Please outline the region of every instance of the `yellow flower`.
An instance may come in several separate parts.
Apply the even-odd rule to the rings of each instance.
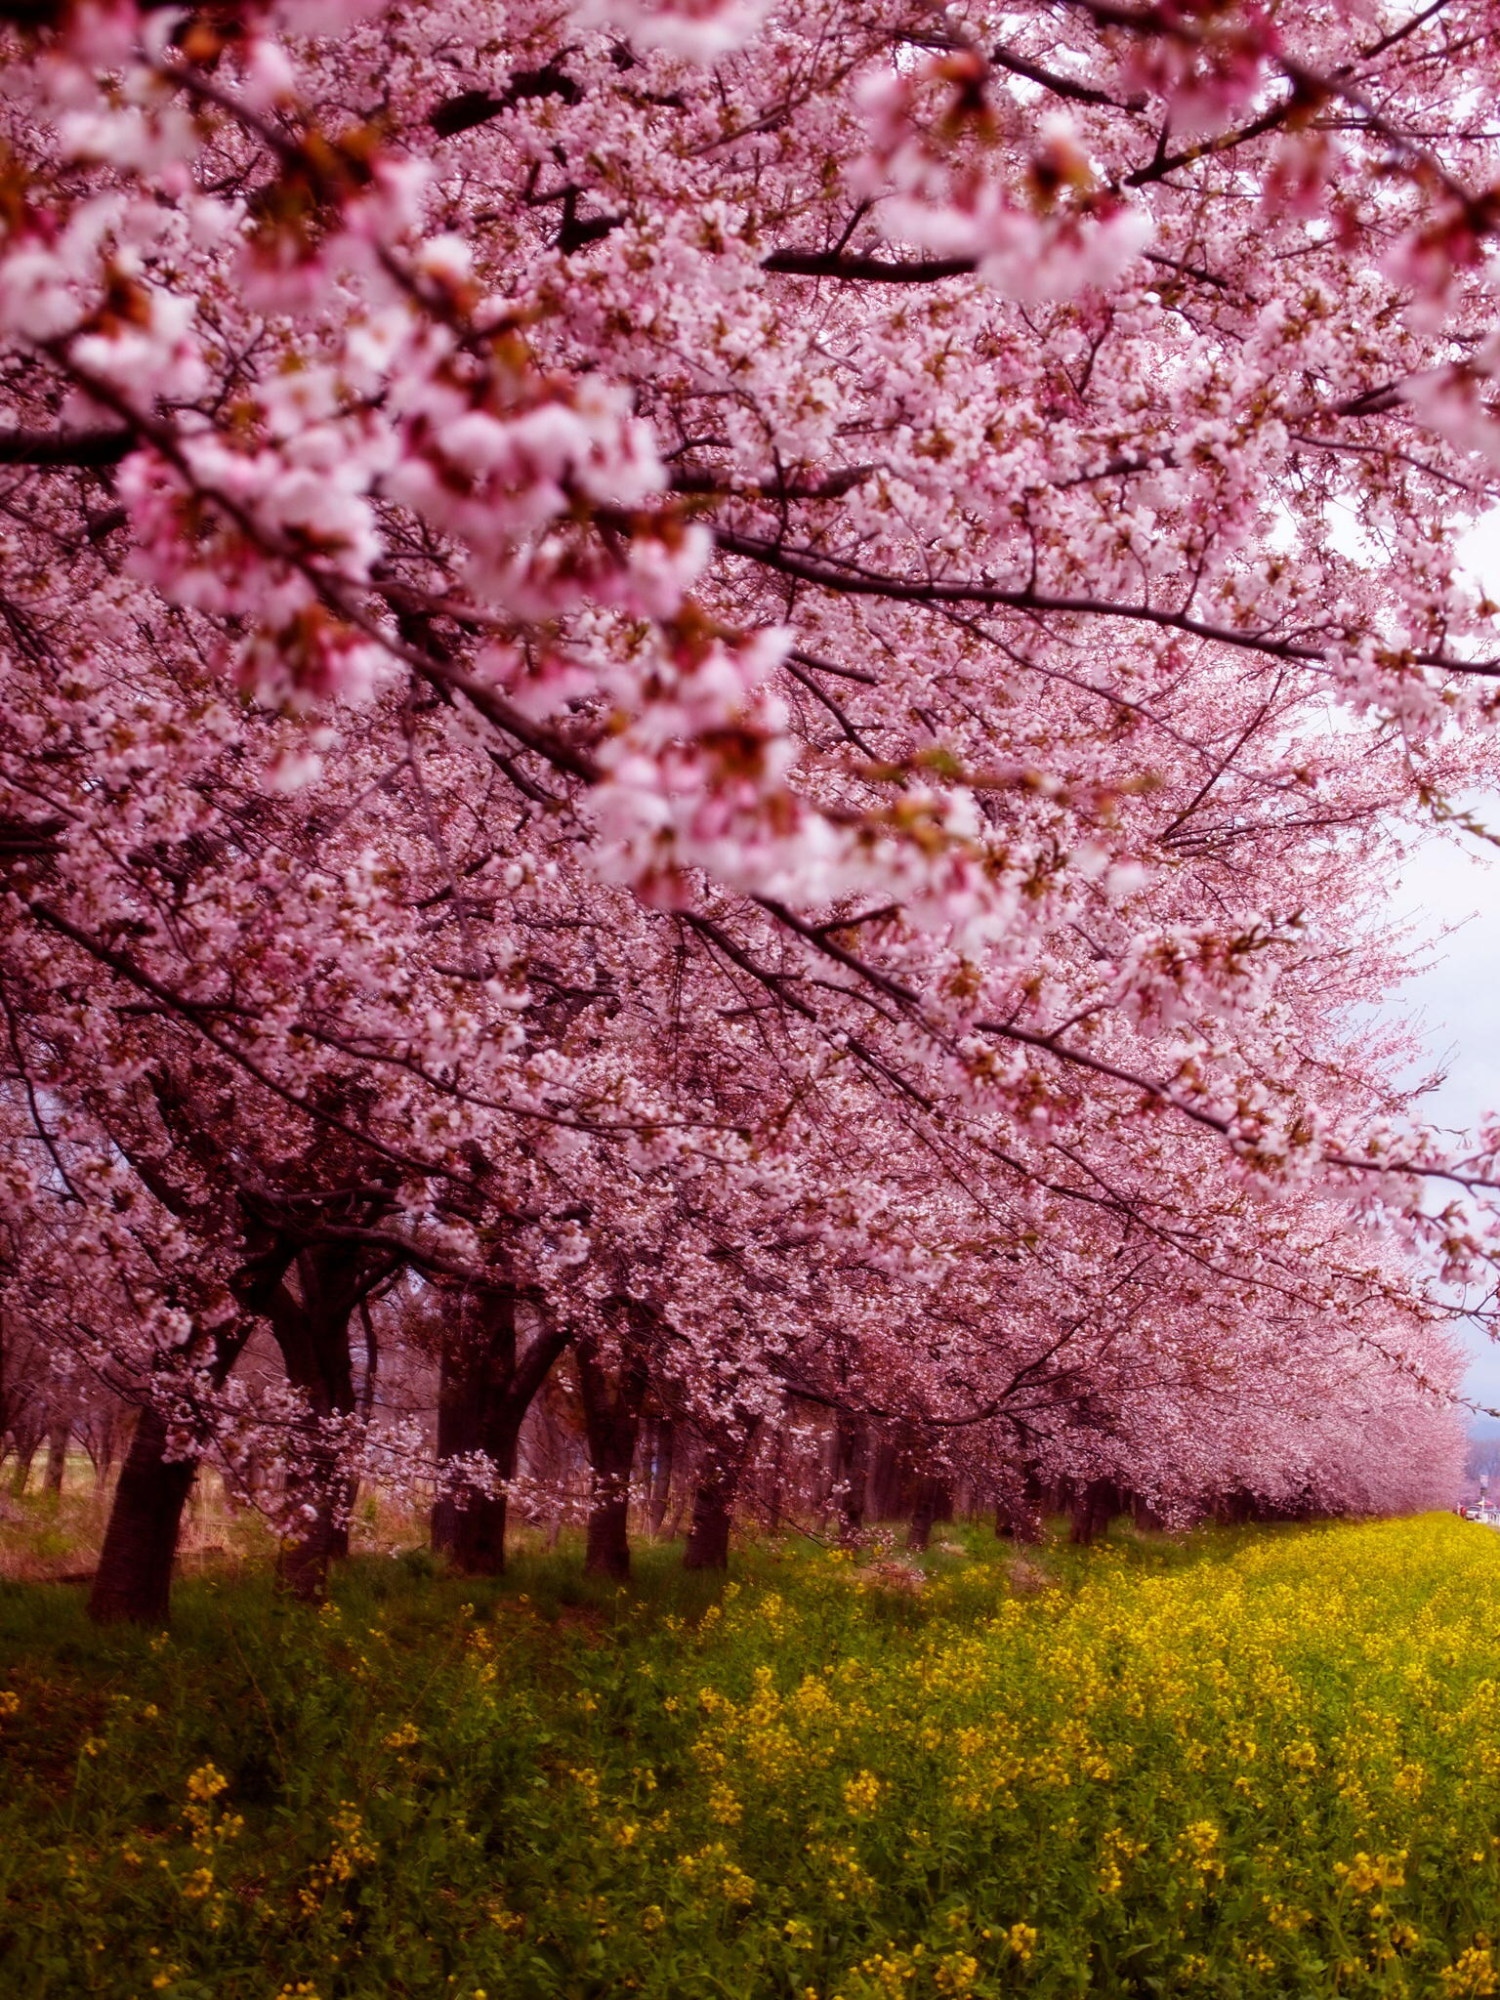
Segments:
[[[731,1787],[722,1782],[716,1782],[710,1788],[708,1802],[709,1815],[717,1823],[723,1825],[734,1825],[739,1823],[743,1816],[743,1806]]]
[[[888,2000],[904,2000],[908,1982],[915,1978],[917,1970],[916,1959],[921,1956],[922,1949],[919,1945],[913,1954],[904,1953],[891,1946],[884,1952],[873,1953],[854,1969],[865,1979],[873,1983],[878,1993]]]
[[[1034,1954],[1039,1937],[1038,1930],[1023,1922],[1016,1922],[1011,1925],[1005,1935],[1007,1944],[1014,1955],[1023,1963],[1028,1962]]]
[[[1389,1856],[1382,1854],[1372,1857],[1362,1851],[1356,1853],[1352,1864],[1335,1863],[1333,1871],[1355,1895],[1366,1895],[1385,1889],[1398,1888],[1405,1885],[1404,1865],[1407,1857],[1406,1849]]]
[[[845,1808],[851,1817],[858,1818],[866,1817],[875,1811],[885,1788],[881,1780],[868,1770],[863,1770],[843,1785],[843,1799]]]
[[[1183,1831],[1173,1851],[1173,1860],[1186,1862],[1206,1880],[1210,1877],[1223,1877],[1226,1867],[1218,1852],[1219,1830],[1213,1822],[1201,1820],[1190,1823]]]
[[[954,1953],[941,1960],[934,1974],[934,1982],[939,1992],[954,1996],[954,2000],[963,2000],[972,1993],[974,1981],[979,1971],[978,1960],[965,1953]]]
[[[227,1788],[229,1781],[212,1763],[200,1766],[187,1779],[187,1790],[189,1797],[200,1803],[209,1803]]]
[[[598,1807],[600,1794],[600,1779],[598,1773],[589,1766],[582,1767],[568,1767],[568,1773],[575,1781],[583,1792],[586,1805],[591,1809]]]
[[[1500,1991],[1500,1977],[1494,1968],[1491,1948],[1470,1947],[1464,1951],[1456,1961],[1439,1974],[1441,1992],[1445,2000],[1484,2000]]]
[[[728,1902],[739,1905],[751,1903],[755,1893],[755,1883],[733,1860],[722,1842],[713,1842],[698,1854],[682,1856],[678,1863],[679,1871],[690,1881],[704,1880]]]

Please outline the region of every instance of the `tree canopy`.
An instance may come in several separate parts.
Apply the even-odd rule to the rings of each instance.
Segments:
[[[210,1453],[233,1481],[268,1459],[293,1580],[315,1590],[360,1476],[439,1482],[440,1532],[465,1561],[493,1561],[528,1408],[565,1371],[604,1564],[622,1561],[623,1495],[688,1438],[698,1555],[713,1561],[751,1484],[812,1467],[855,1528],[878,1475],[920,1516],[959,1488],[1022,1519],[1043,1492],[1133,1494],[1142,1506],[1390,1509],[1448,1495],[1462,1455],[1452,1318],[1490,1304],[1500,1123],[1455,1140],[1422,1121],[1419,1049],[1378,1007],[1413,962],[1387,911],[1403,853],[1494,776],[1500,615],[1458,563],[1461,535],[1500,495],[1494,315],[1497,35],[1483,0],[1424,7],[1030,0],[1004,7],[715,0],[154,6],[0,4],[0,1271],[8,1346],[143,1408],[117,1514]],[[423,1404],[375,1393],[391,1348],[442,1378]]]

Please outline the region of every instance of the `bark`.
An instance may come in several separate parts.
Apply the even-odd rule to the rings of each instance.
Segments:
[[[786,1442],[785,1429],[779,1426],[777,1432],[766,1503],[766,1514],[768,1530],[774,1535],[780,1534],[782,1524],[785,1477]]]
[[[700,1479],[695,1495],[691,1525],[684,1555],[684,1567],[690,1570],[727,1569],[731,1527],[732,1486],[715,1477]]]
[[[1041,1542],[1044,1531],[1043,1510],[1044,1492],[1032,1469],[1028,1466],[1018,1482],[1006,1485],[997,1501],[995,1528],[997,1536],[1029,1544]]]
[[[117,1409],[112,1404],[102,1412],[96,1421],[83,1433],[82,1442],[89,1455],[97,1487],[101,1488],[108,1484],[118,1452],[119,1438],[119,1417]]]
[[[1070,1539],[1075,1545],[1088,1546],[1108,1528],[1110,1522],[1119,1511],[1119,1497],[1113,1481],[1095,1480],[1087,1483],[1075,1494],[1071,1510],[1072,1521]]]
[[[586,1538],[585,1572],[627,1582],[630,1574],[630,1550],[628,1532],[628,1488],[629,1472],[627,1468],[618,1484],[603,1485],[596,1474],[591,1495]]]
[[[652,1426],[650,1448],[650,1480],[648,1506],[648,1524],[652,1538],[661,1539],[670,1507],[676,1436],[675,1425],[667,1417],[659,1417]]]
[[[350,1545],[350,1525],[361,1485],[357,1476],[348,1475],[339,1477],[334,1486],[329,1552],[332,1560],[340,1561],[348,1559]],[[365,1346],[365,1365],[357,1396],[357,1408],[362,1423],[368,1423],[372,1415],[378,1378],[379,1346],[370,1309],[368,1292],[358,1298],[358,1311]]]
[[[997,1536],[1025,1544],[1038,1544],[1044,1538],[1044,1525],[1039,1509],[1024,1502],[1003,1501],[997,1506],[995,1527]]]
[[[141,1406],[114,1496],[89,1603],[89,1616],[97,1623],[128,1622],[161,1626],[168,1622],[170,1590],[183,1513],[194,1485],[198,1458],[166,1460],[167,1426],[161,1414],[149,1402]],[[227,1381],[248,1337],[251,1322],[247,1319],[217,1331],[212,1338],[211,1387],[218,1390]]]
[[[835,1489],[837,1494],[841,1521],[840,1538],[846,1547],[856,1543],[864,1526],[867,1491],[870,1480],[868,1424],[855,1413],[840,1410],[836,1419]]]
[[[928,1549],[933,1528],[937,1522],[952,1519],[952,1492],[948,1483],[930,1473],[919,1476],[908,1539],[908,1549],[919,1552]]]
[[[454,1322],[444,1340],[440,1361],[438,1448],[440,1465],[459,1457],[484,1454],[502,1483],[514,1477],[519,1434],[527,1409],[571,1337],[567,1329],[543,1328],[523,1352],[518,1345],[515,1288],[500,1284],[480,1293],[468,1288],[459,1296]],[[505,1565],[506,1497],[464,1482],[442,1493],[431,1513],[431,1539],[434,1550],[448,1555],[455,1568],[468,1575],[500,1575]]]
[[[171,1584],[182,1515],[197,1472],[197,1459],[166,1459],[167,1427],[160,1413],[148,1404],[141,1409],[116,1490],[88,1608],[90,1618],[99,1625],[124,1622],[161,1626],[168,1622]]]
[[[12,1474],[11,1489],[13,1497],[20,1498],[25,1494],[31,1467],[40,1440],[28,1437],[17,1440],[16,1450],[17,1454],[16,1463]]]
[[[8,1323],[4,1311],[0,1309],[0,1465],[4,1464],[8,1449],[13,1442],[19,1448],[19,1440],[15,1430],[15,1420],[19,1414],[11,1388],[10,1339]]]
[[[622,1340],[619,1358],[612,1373],[594,1338],[579,1338],[575,1351],[591,1476],[591,1488],[585,1560],[586,1572],[625,1581],[630,1573],[628,1518],[630,1484],[649,1376],[639,1346],[629,1337]]]
[[[696,1489],[683,1482],[676,1488],[673,1511],[664,1529],[663,1539],[670,1543],[676,1542],[682,1535],[690,1514]]]
[[[727,1569],[733,1507],[745,1469],[749,1463],[759,1425],[755,1421],[741,1438],[710,1446],[701,1464],[694,1498],[692,1518],[684,1554],[684,1569]]]
[[[333,1482],[330,1496],[328,1546],[330,1562],[347,1560],[350,1549],[350,1517],[357,1498],[359,1487],[357,1478],[340,1478]]]
[[[836,1430],[827,1437],[817,1455],[810,1493],[811,1508],[817,1520],[819,1535],[827,1533],[836,1496],[838,1453],[838,1440]]]
[[[342,1508],[351,1497],[348,1479],[339,1466],[337,1448],[325,1430],[332,1420],[353,1415],[355,1404],[349,1325],[355,1306],[385,1270],[372,1273],[367,1252],[336,1243],[305,1247],[296,1257],[297,1294],[283,1280],[272,1295],[265,1310],[291,1385],[303,1393],[308,1413],[300,1464],[290,1480],[301,1521],[283,1540],[277,1562],[277,1581],[296,1598],[315,1602],[324,1597],[330,1563],[347,1550],[347,1527]]]
[[[66,1469],[67,1452],[71,1433],[68,1425],[54,1425],[49,1428],[47,1457],[44,1480],[44,1491],[49,1495],[56,1497],[62,1493]]]
[[[512,1417],[508,1410],[490,1408],[482,1388],[476,1394],[471,1371],[445,1359],[439,1387],[438,1453],[440,1462],[481,1452],[491,1461],[497,1481],[508,1482],[515,1474],[521,1412]],[[466,1575],[499,1575],[504,1572],[507,1499],[503,1491],[490,1493],[466,1483],[444,1493],[431,1510],[432,1548],[449,1556],[455,1569]]]
[[[901,1480],[901,1455],[895,1443],[891,1438],[880,1438],[872,1454],[866,1509],[867,1517],[878,1522],[898,1517]]]

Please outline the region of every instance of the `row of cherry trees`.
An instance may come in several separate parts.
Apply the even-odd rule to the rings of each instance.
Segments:
[[[1495,610],[1457,566],[1455,546],[1500,479],[1492,393],[1496,36],[1480,0],[1405,9],[1030,1],[1018,7],[617,0],[412,8],[318,0],[176,9],[0,4],[0,1270],[8,1339],[139,1409],[94,1594],[100,1616],[160,1616],[193,1467],[206,1455],[277,1514],[289,1584],[317,1593],[363,1478],[435,1493],[434,1536],[469,1568],[501,1561],[508,1492],[544,1493],[522,1430],[546,1384],[563,1382],[590,1477],[590,1559],[622,1568],[631,1497],[690,1482],[690,1559],[722,1562],[735,1508],[936,1517],[960,1496],[1024,1526],[1047,1497],[1181,1514],[1211,1505],[1378,1510],[1447,1496],[1462,1456],[1449,1319],[1491,1298],[1499,1125],[1457,1141],[1423,1126],[1409,1043],[1374,1007],[1411,962],[1384,912],[1404,848],[1494,775]],[[430,1411],[380,1385],[431,1381]]]

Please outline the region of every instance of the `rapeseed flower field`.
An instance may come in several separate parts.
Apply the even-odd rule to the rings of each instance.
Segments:
[[[17,2000],[86,1995],[175,2000],[322,2000],[394,1995],[481,2000],[627,1994],[801,2000],[973,2000],[992,1995],[1500,1995],[1500,1535],[1444,1516],[1384,1523],[1115,1542],[1015,1557],[975,1529],[933,1556],[928,1574],[809,1547],[761,1546],[720,1592],[649,1553],[634,1593],[587,1586],[567,1557],[524,1558],[503,1585],[478,1587],[397,1563],[355,1566],[321,1615],[279,1603],[257,1579],[190,1585],[170,1639],[90,1634],[66,1593],[28,1584],[0,1597],[0,1990]]]

